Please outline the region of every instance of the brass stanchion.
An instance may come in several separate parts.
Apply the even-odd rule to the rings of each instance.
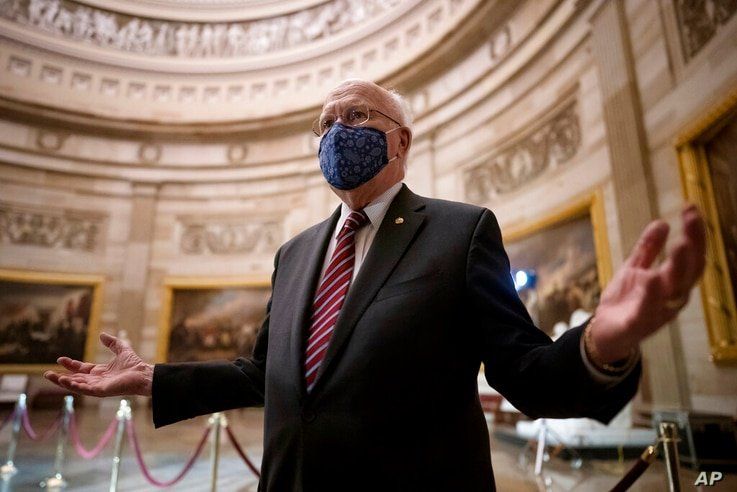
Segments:
[[[219,460],[221,429],[227,425],[227,421],[224,415],[219,412],[216,412],[210,417],[209,422],[212,430],[210,460],[211,458],[211,492],[215,492],[217,489],[217,479]]]
[[[123,399],[120,403],[119,408],[116,414],[117,426],[115,438],[114,452],[109,492],[116,492],[117,488],[121,461],[122,457],[122,451],[126,426],[127,421],[131,420],[131,409],[128,400]]]
[[[669,488],[670,492],[680,492],[679,463],[677,444],[679,440],[677,427],[675,423],[667,422],[661,422],[659,426],[659,430],[661,441],[663,442],[664,454],[667,469]]]
[[[640,477],[657,457],[657,447],[651,445],[646,448],[627,473],[609,492],[624,492],[630,488]]]
[[[23,414],[26,410],[26,394],[24,393],[19,396],[15,406],[13,418],[11,439],[8,446],[7,459],[5,463],[0,468],[0,477],[5,483],[18,472],[18,471],[14,464],[14,458],[16,450],[22,422]]]
[[[56,449],[54,465],[54,472],[53,476],[47,478],[39,484],[42,487],[51,490],[60,490],[66,488],[67,484],[63,477],[63,467],[65,452],[71,419],[74,413],[73,402],[73,396],[65,396],[64,401],[64,407],[61,426],[59,432]]]

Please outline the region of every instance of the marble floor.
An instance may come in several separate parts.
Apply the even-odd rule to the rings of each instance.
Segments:
[[[134,409],[134,421],[146,462],[154,477],[160,480],[170,479],[178,473],[195,448],[207,423],[207,417],[201,417],[157,430],[153,429],[149,410],[143,406]],[[567,461],[554,459],[545,466],[549,491],[604,491],[612,487],[632,462],[587,460],[581,469],[573,470]],[[33,442],[23,435],[18,445],[15,463],[19,471],[1,490],[16,491],[39,490],[39,482],[52,474],[55,444],[53,439],[42,443]],[[187,476],[175,486],[165,489],[159,489],[147,484],[126,441],[122,461],[118,491],[175,490],[189,492],[209,490],[210,478],[210,466],[207,447]],[[535,480],[531,464],[523,466],[519,457],[521,448],[517,445],[492,439],[492,457],[498,489],[502,491],[531,491],[546,490],[545,485]],[[112,443],[95,459],[85,460],[78,456],[71,445],[67,447],[67,457],[64,467],[64,475],[69,485],[67,490],[86,492],[108,490],[112,457]],[[222,449],[218,476],[218,490],[240,492],[256,492],[257,480],[249,470],[223,435]],[[261,458],[263,414],[259,408],[227,412],[229,424],[241,445],[258,466]],[[103,433],[115,413],[116,402],[111,401],[99,408],[90,405],[76,410],[82,442],[89,450]],[[656,462],[630,490],[645,492],[667,491],[663,462]],[[737,474],[727,474],[724,480],[712,487],[695,487],[696,473],[690,470],[682,470],[682,490],[737,491]],[[31,424],[38,430],[43,430],[53,421],[57,411],[38,411],[31,412]],[[6,426],[0,433],[0,456],[4,462],[10,434],[10,426]]]

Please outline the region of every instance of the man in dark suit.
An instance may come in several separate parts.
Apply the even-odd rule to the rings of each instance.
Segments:
[[[321,138],[319,160],[324,176],[343,203],[330,217],[285,243],[275,255],[271,300],[252,355],[233,361],[148,365],[126,343],[103,333],[101,341],[116,354],[109,364],[93,364],[62,358],[58,361],[72,374],[46,373],[47,379],[76,392],[99,396],[137,394],[153,396],[153,420],[157,427],[199,415],[245,406],[265,406],[264,453],[260,491],[386,490],[391,491],[486,491],[494,489],[488,434],[477,391],[477,373],[483,361],[487,381],[524,413],[533,417],[589,417],[607,423],[636,393],[640,372],[638,343],[678,314],[703,268],[704,234],[701,218],[692,206],[683,211],[684,234],[661,266],[650,268],[665,242],[669,227],[660,220],[649,225],[632,254],[607,287],[592,320],[568,331],[555,342],[535,327],[515,291],[497,220],[491,211],[476,206],[418,196],[402,184],[412,134],[399,97],[370,82],[350,80],[330,92],[314,130]]]

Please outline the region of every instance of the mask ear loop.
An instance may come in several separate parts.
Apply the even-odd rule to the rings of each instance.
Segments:
[[[397,127],[385,132],[384,133],[385,136],[389,134],[389,133],[401,128],[405,128],[402,126],[398,126],[400,127]],[[399,157],[399,154],[397,154],[386,162],[388,164],[395,160]]]

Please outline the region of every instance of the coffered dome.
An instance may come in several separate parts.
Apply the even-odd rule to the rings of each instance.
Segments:
[[[496,8],[498,16],[490,16],[496,3],[477,0],[288,0],[140,0],[0,0],[0,34],[3,38],[4,64],[11,77],[28,79],[22,84],[12,83],[3,91],[5,99],[15,103],[31,104],[63,112],[89,114],[106,119],[179,124],[257,121],[315,110],[327,90],[345,77],[358,76],[380,81],[391,79],[394,85],[411,86],[418,67],[431,67],[455,48],[456,57],[465,39],[489,31],[493,19],[504,16],[504,8]]]

